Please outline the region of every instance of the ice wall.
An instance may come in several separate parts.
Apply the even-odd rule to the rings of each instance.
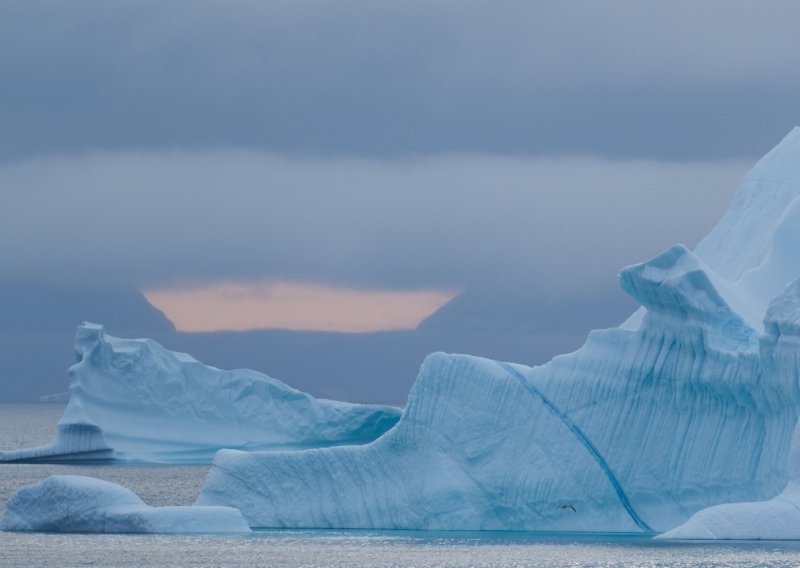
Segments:
[[[152,340],[115,338],[105,333],[101,325],[85,323],[78,327],[75,346],[78,362],[69,369],[70,399],[60,423],[56,441],[46,446],[0,453],[0,461],[91,462],[103,461],[177,463],[208,463],[219,448],[274,449],[295,449],[346,444],[363,444],[376,438],[397,422],[401,410],[392,407],[359,405],[314,398],[275,379],[251,370],[225,371],[204,365],[188,355],[167,350]]]
[[[772,314],[788,309],[781,291],[800,274],[800,130],[795,129],[747,175],[723,220],[692,252],[678,245],[647,262],[622,270],[620,284],[643,307],[619,328],[592,332],[582,349],[533,368],[459,355],[434,354],[425,360],[398,425],[373,442],[362,446],[275,453],[220,451],[197,503],[231,505],[239,508],[252,527],[278,527],[631,531],[661,531],[676,526],[701,508],[720,503],[770,498],[785,486],[787,453],[798,412],[797,345],[774,333],[774,321],[790,320],[792,316],[764,320],[768,307]]]
[[[666,539],[702,540],[717,539],[800,540],[800,428],[795,428],[789,459],[789,484],[779,495],[766,501],[727,503],[710,507],[697,512],[685,523],[660,536]],[[797,382],[800,365],[800,281],[794,281],[772,304],[766,318],[766,332],[762,342],[770,352],[770,361],[774,367],[770,372],[791,374]]]

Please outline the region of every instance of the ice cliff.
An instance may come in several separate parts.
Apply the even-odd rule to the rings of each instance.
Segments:
[[[14,531],[70,532],[93,533],[249,533],[250,529],[238,510],[227,507],[152,507],[147,505],[132,491],[106,481],[81,476],[55,475],[40,483],[22,488],[12,496],[0,523],[0,530]]]
[[[582,349],[535,368],[460,355],[431,354],[425,361],[398,424],[370,444],[298,451],[252,452],[225,450],[218,452],[197,504],[238,507],[252,527],[551,530],[642,532],[670,530],[704,507],[729,502],[772,498],[786,486],[787,455],[798,409],[798,277],[800,273],[800,130],[795,129],[744,178],[731,206],[717,227],[692,251],[677,245],[651,260],[622,270],[619,283],[643,307],[618,328],[592,332]]]
[[[346,444],[362,444],[375,439],[397,422],[401,411],[393,407],[361,405],[318,399],[294,389],[275,379],[251,370],[225,371],[204,365],[188,355],[167,350],[152,340],[115,338],[105,333],[101,325],[85,323],[78,328],[75,344],[77,363],[69,369],[70,397],[55,440],[48,446],[0,453],[0,462],[28,462],[101,461],[179,463],[208,463],[219,448],[266,449],[295,449]]]
[[[800,540],[800,426],[794,431],[789,458],[789,482],[786,488],[774,498],[765,501],[730,503],[716,505],[697,512],[685,523],[659,536],[666,539],[702,540],[717,539],[783,539]],[[800,282],[796,281],[784,291],[768,312],[766,331],[768,342],[774,349],[772,360],[781,367],[775,371],[793,373],[796,381],[800,367]]]

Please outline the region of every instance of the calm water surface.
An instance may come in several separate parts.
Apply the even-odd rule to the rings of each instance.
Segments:
[[[548,535],[520,533],[317,531],[263,531],[244,537],[132,535],[82,535],[23,533],[0,533],[0,567],[143,566],[348,566],[434,567],[438,566],[503,567],[507,566],[590,567],[800,567],[800,542],[751,543],[662,543],[639,537],[568,535]],[[208,467],[0,465],[0,513],[14,490],[57,473],[88,475],[105,479],[133,489],[150,505],[191,504],[199,491]],[[0,404],[0,450],[28,447],[51,441],[64,404]]]

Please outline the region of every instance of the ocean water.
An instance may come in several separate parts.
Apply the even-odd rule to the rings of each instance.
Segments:
[[[737,567],[800,567],[800,542],[664,543],[637,536],[561,534],[383,531],[259,531],[250,536],[109,535],[28,533],[0,533],[0,567],[147,566],[288,566],[471,567],[539,566],[546,567],[677,567],[684,568]],[[14,490],[58,472],[104,478],[132,489],[151,505],[182,505],[193,503],[209,467],[203,466],[73,466],[0,464],[0,514]],[[64,404],[0,404],[0,450],[40,445],[51,440]]]

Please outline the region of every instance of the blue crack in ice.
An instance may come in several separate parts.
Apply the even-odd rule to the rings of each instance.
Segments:
[[[494,361],[513,377],[529,392],[543,403],[556,417],[560,419],[584,446],[603,471],[612,485],[624,507],[636,525],[646,532],[653,532],[652,528],[637,514],[620,483],[600,452],[593,443],[574,422],[539,390],[528,381],[526,377],[506,362]]]

